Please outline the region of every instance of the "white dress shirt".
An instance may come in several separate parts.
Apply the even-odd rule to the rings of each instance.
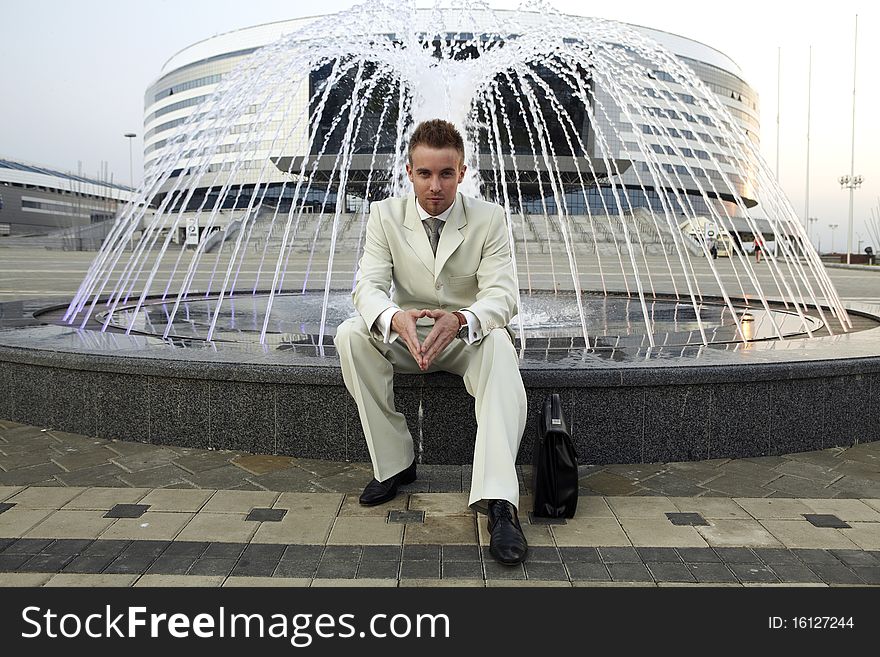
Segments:
[[[391,306],[382,313],[376,320],[377,327],[382,334],[384,343],[391,343],[395,341],[399,335],[396,331],[391,330],[391,321],[395,313],[401,310],[398,306]],[[464,342],[471,344],[477,340],[480,336],[479,322],[474,314],[467,310],[459,310],[465,317],[467,321],[468,331],[468,335]],[[439,215],[432,215],[422,208],[416,198],[416,207],[421,220],[423,221],[434,216],[444,224],[452,212],[455,202],[446,210]]]

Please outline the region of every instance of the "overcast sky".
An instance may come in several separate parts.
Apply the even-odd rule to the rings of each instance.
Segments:
[[[180,49],[218,33],[267,22],[343,10],[356,3],[351,0],[324,0],[320,3],[285,0],[1,0],[0,5],[0,56],[4,92],[0,104],[0,155],[75,172],[80,161],[85,174],[97,175],[104,160],[117,181],[129,181],[129,144],[122,134],[135,131],[135,179],[141,167],[144,89],[157,78],[164,62]],[[854,19],[859,14],[855,173],[863,175],[866,183],[855,194],[855,232],[868,239],[865,222],[880,195],[880,129],[877,122],[879,94],[876,65],[880,60],[880,10],[875,2],[855,0],[788,2],[773,0],[690,0],[599,2],[580,0],[551,0],[550,4],[565,12],[619,20],[673,32],[717,48],[739,64],[748,83],[761,95],[762,153],[772,169],[777,167],[777,56],[781,47],[780,157],[778,164],[782,185],[800,216],[805,211],[808,47],[813,46],[812,86],[810,215],[819,218],[823,251],[830,247],[830,223],[837,223],[834,246],[843,251],[848,217],[848,193],[841,190],[836,178],[850,170],[852,116]],[[490,7],[516,8],[517,1],[489,0]]]

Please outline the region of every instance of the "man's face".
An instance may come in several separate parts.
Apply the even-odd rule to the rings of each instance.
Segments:
[[[439,149],[419,144],[412,150],[411,163],[406,165],[406,170],[414,189],[415,194],[421,207],[433,216],[441,214],[453,204],[458,186],[462,181],[467,167],[461,162],[461,154],[453,146]]]

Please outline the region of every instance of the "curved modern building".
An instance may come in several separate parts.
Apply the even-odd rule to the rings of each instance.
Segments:
[[[652,173],[638,142],[647,143],[653,153],[654,166],[684,182],[685,191],[696,215],[709,215],[706,203],[719,204],[730,218],[741,216],[741,207],[731,195],[720,192],[709,199],[703,191],[716,182],[719,189],[733,187],[747,208],[756,205],[754,181],[748,178],[754,166],[735,166],[718,126],[701,111],[690,91],[663,70],[655,70],[652,75],[663,84],[665,94],[674,94],[676,111],[661,93],[647,110],[662,118],[667,131],[661,137],[652,126],[632,121],[603,126],[610,142],[606,145],[620,162],[626,162],[626,171],[618,176],[633,208],[662,209],[657,193],[643,181]],[[312,17],[255,26],[221,34],[189,46],[172,56],[165,64],[158,79],[147,88],[145,96],[144,145],[145,170],[158,165],[189,117],[205,110],[199,109],[221,82],[254,51],[321,18]],[[708,45],[677,35],[644,27],[631,26],[678,56],[715,95],[737,123],[734,129],[743,131],[756,147],[759,139],[759,104],[757,94],[746,82],[738,66],[727,56]],[[288,163],[309,153],[272,152],[273,125],[255,126],[265,134],[246,155],[239,151],[234,136],[253,128],[246,113],[213,155],[209,171],[228,172],[237,167],[235,184],[248,185],[267,178],[259,173],[268,158],[288,157]],[[613,201],[610,186],[597,178],[586,199],[573,188],[567,209],[573,214],[585,214],[587,202],[593,211],[600,212]],[[534,189],[526,191],[524,210],[533,213],[550,210],[556,201]],[[294,101],[306,109],[317,78],[311,76],[310,87],[300,89]],[[280,187],[289,176],[277,169],[269,180]],[[171,176],[188,175],[185,157]],[[613,123],[617,115],[613,114],[598,119]],[[572,15],[571,21],[585,20]],[[693,111],[680,111],[690,105]],[[744,225],[742,233],[751,233]]]

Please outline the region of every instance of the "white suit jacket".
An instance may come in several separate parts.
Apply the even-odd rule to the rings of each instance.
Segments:
[[[355,307],[371,331],[381,338],[375,320],[389,307],[396,305],[403,309],[439,308],[450,311],[467,310],[473,313],[480,325],[480,338],[494,328],[506,328],[513,339],[508,323],[517,312],[516,297],[518,283],[512,265],[503,207],[458,193],[454,208],[441,233],[435,257],[417,211],[414,193],[402,198],[391,198],[372,203],[367,225],[364,252],[360,261],[356,285],[352,295]]]

